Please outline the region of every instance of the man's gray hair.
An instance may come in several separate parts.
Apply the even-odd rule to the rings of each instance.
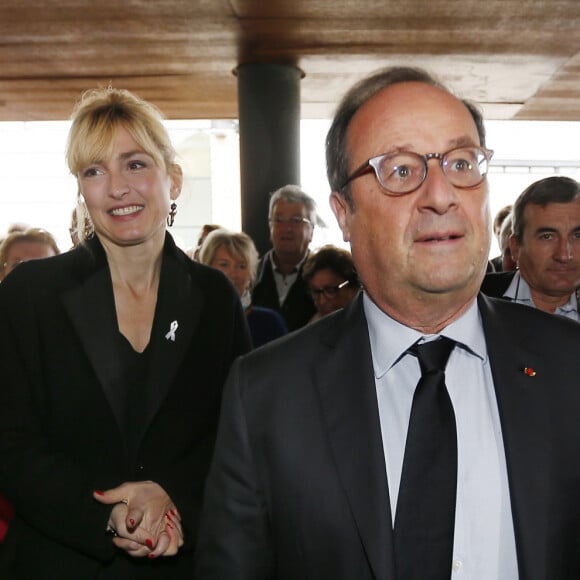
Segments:
[[[290,203],[300,203],[304,205],[308,214],[308,218],[312,225],[325,226],[325,222],[318,216],[317,207],[315,200],[303,191],[299,185],[288,184],[272,192],[269,203],[269,212],[268,217],[272,220],[274,207],[277,202],[281,200]]]

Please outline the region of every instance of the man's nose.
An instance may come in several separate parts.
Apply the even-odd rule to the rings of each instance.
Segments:
[[[439,214],[443,214],[452,206],[457,203],[457,193],[455,188],[451,183],[445,174],[438,160],[432,158],[428,163],[428,168],[425,180],[421,187],[423,198],[423,207],[429,207]]]
[[[562,238],[558,244],[556,250],[556,254],[555,259],[559,261],[565,262],[569,261],[573,258],[573,254],[572,245],[567,238]]]

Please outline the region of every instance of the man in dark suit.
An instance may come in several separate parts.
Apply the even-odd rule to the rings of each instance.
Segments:
[[[331,204],[352,253],[364,290],[347,308],[235,362],[226,387],[216,449],[206,488],[196,567],[200,579],[444,580],[454,571],[471,580],[569,580],[580,578],[580,409],[579,363],[568,353],[580,350],[580,329],[575,323],[535,310],[478,295],[489,252],[490,222],[486,173],[491,152],[485,146],[481,116],[474,106],[458,99],[420,69],[398,68],[383,70],[355,85],[340,103],[326,141]],[[438,400],[421,407],[427,414],[447,409],[442,425],[456,424],[456,435],[447,439],[444,453],[420,459],[431,462],[430,470],[418,471],[427,478],[449,463],[445,454],[453,448],[457,461],[421,496],[412,495],[422,482],[407,478],[409,459],[423,448],[406,448],[406,439],[428,425],[412,420],[431,371],[422,371],[414,354],[439,344],[451,344],[452,351],[444,373],[436,369]],[[434,533],[426,513],[440,507],[439,487],[455,484],[441,515],[452,524]],[[426,508],[418,513],[419,523],[401,532],[409,495]],[[434,572],[433,555],[443,569]],[[437,437],[424,445],[440,445]]]
[[[580,184],[571,178],[560,176],[553,176],[534,182],[523,191],[514,204],[512,220],[513,231],[509,241],[511,254],[518,265],[519,271],[489,274],[485,277],[481,289],[488,296],[507,299],[548,312],[566,316],[576,321],[580,321],[576,291],[580,284]]]
[[[272,249],[261,258],[258,268],[257,280],[252,293],[252,304],[281,312],[290,331],[306,325],[317,311],[307,286],[302,277],[302,269],[309,252],[309,248],[315,225],[320,222],[317,215],[315,201],[295,185],[287,185],[272,193],[269,205],[269,220]]]

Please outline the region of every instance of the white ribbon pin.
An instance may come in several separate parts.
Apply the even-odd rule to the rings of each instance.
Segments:
[[[169,332],[164,337],[168,340],[175,341],[175,333],[178,327],[178,323],[176,319],[171,323]]]

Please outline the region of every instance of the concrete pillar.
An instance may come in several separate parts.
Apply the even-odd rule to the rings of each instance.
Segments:
[[[303,72],[294,66],[273,64],[243,64],[236,69],[238,84],[242,228],[254,241],[261,256],[270,246],[268,220],[269,193],[286,184],[300,184],[300,80],[303,76]]]

